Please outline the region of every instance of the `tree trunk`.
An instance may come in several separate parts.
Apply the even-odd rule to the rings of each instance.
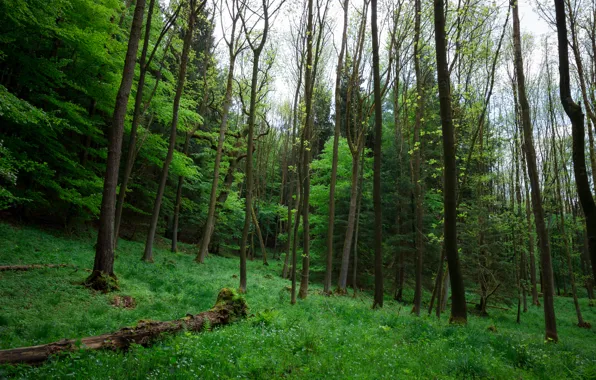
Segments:
[[[453,125],[449,74],[447,61],[446,32],[444,8],[443,0],[434,0],[436,48],[440,109],[442,128],[444,159],[444,242],[451,282],[452,294],[452,305],[450,323],[467,324],[467,307],[465,299],[465,290],[459,260],[457,244],[457,175],[454,126]]]
[[[347,42],[348,10],[349,0],[343,0],[343,28],[341,45],[337,64],[335,90],[335,121],[332,165],[329,194],[329,218],[327,236],[327,248],[326,269],[324,283],[324,293],[331,293],[331,288],[333,265],[333,244],[335,216],[335,192],[337,177],[338,155],[338,146],[340,135],[340,127],[342,114],[339,112],[341,105],[341,81],[343,70],[343,61]]]
[[[373,67],[373,82],[375,123],[374,135],[375,136],[373,154],[374,158],[373,171],[373,187],[374,225],[375,229],[374,238],[374,270],[375,286],[373,308],[378,307],[383,307],[383,267],[382,263],[383,259],[382,244],[382,215],[381,182],[382,115],[382,103],[381,86],[379,56],[379,34],[377,22],[377,0],[371,0],[371,20]]]
[[[571,94],[570,83],[567,31],[564,0],[555,0],[556,18],[556,22],[558,35],[560,94],[561,101],[564,109],[572,124],[572,155],[576,186],[579,199],[584,213],[588,242],[588,248],[592,264],[593,276],[596,280],[596,205],[592,196],[588,178],[585,160],[585,141],[584,116],[580,106],[574,102]]]
[[[117,96],[110,130],[108,136],[108,151],[106,169],[100,213],[98,234],[93,271],[89,278],[84,282],[89,286],[97,290],[111,290],[102,278],[107,276],[116,279],[113,269],[114,257],[114,228],[116,193],[123,132],[128,100],[133,81],[135,64],[142,26],[145,4],[145,0],[137,0],[134,12],[120,87]]]
[[[62,340],[57,342],[35,346],[4,350],[0,350],[0,364],[37,364],[47,360],[51,356],[62,352],[75,351],[80,349],[99,350],[97,349],[124,350],[129,348],[131,344],[136,344],[148,346],[157,338],[163,335],[175,333],[185,330],[197,332],[228,324],[238,319],[246,317],[248,308],[244,299],[236,295],[233,290],[225,288],[220,291],[216,303],[212,309],[196,315],[187,314],[187,316],[178,320],[162,322],[147,320],[140,320],[135,327],[125,327],[113,333],[79,339]]]
[[[309,206],[310,196],[310,166],[312,139],[312,127],[313,123],[312,102],[314,87],[313,64],[313,36],[314,32],[313,21],[313,0],[308,0],[307,33],[306,45],[307,51],[305,74],[305,127],[303,131],[303,150],[302,173],[304,184],[302,198],[303,228],[303,242],[302,269],[299,293],[298,296],[302,299],[306,299],[308,292],[309,269],[310,259],[310,233],[309,214],[310,210]],[[304,146],[305,142],[309,146]]]
[[[223,153],[223,147],[225,139],[225,134],[227,127],[229,112],[232,100],[233,79],[236,53],[233,49],[237,17],[232,24],[232,30],[230,50],[230,59],[227,78],[225,96],[223,105],[222,116],[214,167],[214,172],[210,196],[208,212],[207,218],[203,232],[200,248],[196,258],[197,262],[203,263],[208,251],[208,249],[215,223],[215,211],[217,200],[217,190],[219,181],[221,160]]]
[[[174,13],[165,25],[156,42],[156,45],[147,60],[148,47],[150,42],[150,35],[153,10],[155,1],[151,0],[149,5],[148,16],[146,24],[144,40],[140,61],[140,69],[132,121],[126,161],[116,205],[116,212],[114,230],[115,241],[113,245],[117,248],[119,234],[124,203],[129,182],[137,152],[136,147],[138,126],[142,116],[155,92],[159,80],[156,80],[156,84],[147,102],[147,106],[143,107],[143,98],[146,74],[153,58],[157,47],[166,33],[176,20],[179,10]],[[166,52],[171,40],[166,44]]]
[[[362,154],[362,161],[360,165],[360,171],[359,188],[357,204],[356,227],[355,231],[354,246],[354,251],[353,274],[352,285],[354,293],[353,296],[355,297],[357,293],[358,289],[357,285],[358,271],[358,248],[359,230],[359,226],[361,211],[361,204],[363,189],[364,163],[364,154]]]
[[[176,91],[173,104],[173,111],[168,150],[161,172],[151,220],[143,257],[142,260],[146,262],[153,262],[153,244],[157,227],[160,210],[168,176],[169,167],[173,158],[176,140],[180,101],[185,82],[189,52],[191,47],[192,37],[193,31],[198,10],[196,9],[196,0],[190,0],[190,11],[187,29],[185,32],[179,72]],[[206,3],[202,2],[200,8]]]
[[[338,284],[338,291],[343,294],[345,294],[347,289],[347,281],[349,265],[349,261],[351,250],[354,232],[357,207],[358,189],[359,158],[360,150],[358,150],[352,157],[352,173],[349,212],[348,216],[346,232],[345,232],[340,273]]]
[[[263,257],[263,265],[267,266],[269,265],[267,261],[267,255],[264,241],[262,236],[260,227],[255,213],[254,208],[251,208],[251,212],[253,223],[255,227],[256,231]]]
[[[526,95],[521,48],[521,40],[519,18],[518,3],[512,5],[513,7],[513,27],[514,45],[515,67],[521,112],[522,128],[523,126],[526,160],[531,188],[532,201],[537,233],[541,254],[542,275],[545,286],[542,290],[544,299],[545,333],[546,339],[554,341],[558,341],[554,304],[554,294],[552,261],[550,250],[549,239],[545,224],[540,187],[536,162],[536,155],[533,143],[532,130],[529,105]]]
[[[145,80],[147,69],[146,60],[150,37],[152,18],[155,0],[150,0],[145,30],[144,40],[139,64],[140,69],[134,108],[133,113],[133,117],[128,147],[127,159],[119,192],[116,205],[116,211],[114,229],[114,246],[117,247],[121,218],[125,195],[133,164],[136,145],[137,130],[141,113],[142,104]]]
[[[240,285],[239,289],[241,293],[245,293],[247,284],[246,261],[246,248],[251,219],[253,181],[254,126],[255,128],[257,93],[260,56],[264,47],[269,31],[269,11],[267,1],[263,0],[262,4],[263,8],[263,12],[264,28],[259,43],[255,46],[249,39],[247,41],[253,53],[253,62],[251,82],[250,101],[249,110],[247,142],[247,151],[245,175],[246,175],[245,216],[244,224],[240,248]],[[246,21],[242,19],[245,31],[247,27],[244,23]]]
[[[412,180],[414,188],[415,210],[415,220],[416,262],[415,289],[412,312],[418,316],[420,315],[422,292],[422,271],[424,247],[423,224],[423,216],[422,191],[420,175],[421,157],[421,136],[420,132],[422,122],[424,102],[424,88],[423,77],[420,65],[421,37],[420,39],[421,19],[421,0],[415,0],[414,52],[414,61],[416,81],[416,109],[414,131],[414,160],[412,170]]]

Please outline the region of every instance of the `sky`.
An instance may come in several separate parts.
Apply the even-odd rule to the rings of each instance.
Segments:
[[[269,41],[278,50],[272,93],[272,100],[280,102],[291,99],[293,92],[291,88],[293,82],[286,71],[291,62],[289,58],[290,49],[285,42],[295,21],[299,16],[303,0],[286,0],[280,12],[273,21]],[[531,56],[527,57],[529,70],[528,76],[535,74],[544,54],[541,41],[546,34],[553,43],[556,38],[556,33],[540,15],[537,9],[536,1],[548,2],[548,0],[519,0],[521,33],[529,33],[535,37],[536,47],[532,52]],[[219,12],[216,12],[216,26],[214,30],[218,58],[221,65],[227,65],[228,59],[225,43],[222,39],[223,34],[222,25],[229,25],[229,18],[220,19]],[[339,46],[343,24],[340,0],[329,0],[331,5],[329,16],[334,26],[332,31],[334,46]],[[334,70],[338,53],[335,53],[328,65],[326,75],[334,82]],[[361,6],[363,0],[350,0],[350,14],[354,14],[355,9]],[[379,0],[380,15],[379,20],[383,19],[382,10],[383,4],[393,0]],[[501,3],[501,15],[503,18],[506,12],[507,0]],[[162,4],[167,5],[171,0],[161,0]],[[282,0],[270,0],[276,4]],[[386,34],[386,30],[382,29],[382,33]],[[213,7],[213,2],[209,5]]]

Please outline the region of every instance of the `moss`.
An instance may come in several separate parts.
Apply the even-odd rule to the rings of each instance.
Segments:
[[[243,296],[233,289],[229,288],[222,288],[219,293],[216,302],[211,311],[220,311],[225,309],[229,312],[230,316],[230,321],[233,321],[239,318],[247,316],[248,306]]]
[[[464,317],[457,317],[451,316],[449,320],[449,323],[453,325],[458,325],[463,326],[467,325],[467,319]]]
[[[94,271],[83,283],[83,285],[89,288],[106,293],[119,290],[119,286],[117,277],[113,274],[109,275],[99,271]]]

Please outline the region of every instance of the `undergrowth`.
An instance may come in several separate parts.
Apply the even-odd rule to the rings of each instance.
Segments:
[[[533,307],[522,315],[522,324],[515,324],[515,311],[490,310],[489,318],[470,316],[468,326],[449,326],[447,314],[440,320],[425,315],[419,318],[412,316],[408,305],[401,305],[387,298],[383,310],[371,310],[372,298],[363,292],[356,299],[349,296],[323,296],[319,285],[313,284],[308,298],[290,306],[289,282],[280,278],[281,262],[270,259],[270,267],[264,267],[260,261],[248,262],[248,290],[249,318],[208,333],[170,336],[148,348],[135,346],[126,353],[79,351],[54,358],[42,366],[0,366],[0,377],[35,378],[123,379],[250,378],[360,379],[401,378],[475,379],[479,378],[596,379],[596,331],[577,328],[571,298],[556,298],[556,307],[560,344],[546,344],[543,340],[543,309]],[[76,338],[111,332],[142,319],[171,320],[212,308],[220,288],[237,286],[238,259],[210,256],[203,265],[193,262],[196,247],[181,245],[182,253],[168,253],[166,241],[156,249],[154,265],[140,261],[144,246],[136,242],[120,241],[115,264],[121,290],[108,294],[92,291],[81,285],[93,261],[93,235],[73,238],[42,230],[0,223],[0,264],[67,263],[77,267],[40,269],[22,272],[0,272],[0,349],[42,344],[66,338]],[[135,308],[116,308],[110,304],[115,295],[133,296]],[[585,320],[596,322],[596,311],[580,299]]]

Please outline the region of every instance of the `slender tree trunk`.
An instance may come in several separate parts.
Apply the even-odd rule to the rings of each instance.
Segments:
[[[245,206],[245,217],[240,249],[240,285],[239,290],[242,294],[246,292],[247,279],[246,266],[246,248],[251,219],[252,200],[254,183],[253,174],[254,132],[256,116],[256,108],[259,66],[260,56],[266,41],[269,30],[269,15],[268,4],[263,0],[264,26],[259,44],[255,46],[249,41],[248,42],[253,52],[253,62],[251,82],[250,103],[248,123],[247,150],[246,166],[245,173],[246,177],[245,181],[246,185]],[[248,28],[244,25],[245,30]]]
[[[338,155],[338,146],[340,135],[340,128],[342,115],[340,111],[341,103],[341,81],[343,70],[343,61],[347,42],[348,10],[349,0],[344,0],[343,3],[343,27],[341,44],[336,72],[335,95],[335,121],[332,165],[329,196],[329,218],[327,236],[327,248],[326,269],[324,283],[324,293],[331,293],[331,288],[333,265],[333,244],[335,216],[335,192],[337,177]]]
[[[421,37],[420,39],[421,19],[421,0],[415,0],[414,52],[414,62],[416,78],[416,109],[414,131],[414,160],[412,170],[412,178],[414,189],[415,211],[416,268],[415,283],[416,281],[412,312],[418,316],[420,315],[422,292],[422,273],[424,246],[423,225],[423,213],[421,180],[420,176],[421,156],[421,131],[424,102],[424,88],[423,77],[420,65]]]
[[[313,36],[314,32],[313,21],[313,0],[308,0],[307,33],[306,46],[307,52],[305,72],[305,127],[303,131],[303,150],[302,172],[304,184],[303,189],[302,203],[303,223],[303,241],[302,270],[299,293],[298,296],[302,299],[306,299],[308,292],[309,269],[310,259],[310,226],[309,222],[310,180],[310,164],[311,154],[313,117],[312,110],[312,102],[314,86],[313,65]],[[306,142],[309,146],[304,146]]]
[[[133,81],[135,64],[142,26],[145,4],[145,0],[137,0],[134,12],[124,65],[122,79],[117,96],[110,130],[108,136],[108,151],[106,169],[100,213],[98,234],[93,271],[86,282],[90,287],[100,290],[110,290],[106,282],[101,277],[108,276],[116,279],[113,268],[114,260],[114,228],[116,193],[123,132],[128,100]]]
[[[172,121],[168,151],[164,161],[160,177],[149,230],[142,260],[146,262],[153,262],[153,244],[157,227],[163,195],[165,190],[168,174],[170,164],[172,160],[176,141],[180,102],[185,83],[188,59],[191,46],[193,31],[198,10],[196,10],[196,0],[190,0],[190,12],[187,29],[184,38],[183,47],[176,92],[174,99]]]
[[[347,281],[349,265],[349,261],[354,233],[357,209],[358,187],[359,164],[360,160],[359,157],[361,153],[359,146],[352,157],[352,168],[351,183],[350,202],[349,209],[346,232],[345,231],[340,274],[338,284],[338,291],[343,294],[345,294],[347,289]]]
[[[512,187],[515,188],[515,195],[517,202],[516,223],[523,223],[522,203],[521,188],[521,183],[519,165],[519,161],[520,153],[519,144],[521,140],[518,136],[517,129],[516,127],[515,138],[515,148],[513,153],[515,157],[515,183],[512,183]],[[523,304],[523,311],[524,313],[528,311],[527,302],[527,265],[525,252],[524,248],[520,248],[520,266],[521,264],[520,274],[522,290]],[[521,241],[520,247],[523,247],[523,234],[520,234],[515,237]],[[513,206],[514,211],[515,213],[515,206]]]
[[[554,294],[552,260],[550,250],[549,239],[545,224],[540,187],[536,162],[536,155],[533,143],[532,130],[529,105],[526,95],[521,48],[521,38],[519,20],[518,3],[512,4],[513,10],[513,26],[515,69],[518,87],[524,137],[526,160],[530,180],[533,209],[535,218],[536,228],[541,254],[542,275],[545,285],[543,289],[545,325],[545,335],[548,340],[558,341],[554,304]]]
[[[375,289],[373,307],[383,307],[383,296],[384,292],[383,283],[383,279],[382,224],[381,172],[382,118],[382,101],[379,56],[379,34],[377,22],[377,0],[371,0],[371,20],[373,68],[374,114],[375,112],[374,122],[375,126],[374,133],[375,136],[373,154],[374,158],[373,171],[373,201],[375,220],[374,225],[375,229],[374,238],[374,250],[375,254],[374,265]]]
[[[136,146],[137,130],[141,114],[145,80],[147,69],[146,60],[150,37],[152,18],[155,0],[150,0],[145,30],[144,40],[139,64],[140,69],[134,108],[130,135],[128,147],[127,159],[119,192],[116,205],[116,211],[114,229],[114,246],[117,247],[122,212],[129,180],[132,169],[135,153]]]
[[[114,237],[115,235],[114,245],[117,249],[118,240],[125,197],[137,152],[136,150],[138,125],[139,125],[145,107],[143,107],[143,99],[146,75],[150,64],[154,56],[155,50],[150,54],[149,60],[147,57],[148,49],[149,45],[153,11],[156,0],[151,0],[149,4],[148,14],[143,45],[139,64],[140,68],[134,107],[126,161],[116,205],[116,210],[114,230]],[[156,42],[158,45],[167,31],[175,21],[178,13],[176,12],[169,21]],[[152,92],[150,99],[154,93]]]
[[[353,274],[352,285],[354,293],[353,296],[355,297],[358,291],[357,281],[358,275],[358,248],[359,230],[359,226],[361,210],[361,203],[363,188],[364,161],[364,153],[362,156],[362,162],[360,166],[361,167],[360,171],[359,190],[357,204],[356,227],[354,241],[354,251]]]
[[[252,209],[251,207],[251,212],[253,223],[255,227],[256,231],[263,257],[263,265],[268,266],[266,249],[265,247],[265,243],[263,239],[261,231],[256,214],[253,207]]]
[[[208,251],[209,244],[215,227],[215,210],[217,202],[217,192],[220,173],[221,159],[223,155],[223,147],[225,139],[225,134],[227,130],[229,111],[232,101],[232,95],[234,72],[235,62],[237,53],[234,49],[235,30],[238,19],[236,18],[232,26],[231,43],[229,51],[230,57],[227,79],[226,84],[226,89],[222,112],[222,116],[215,160],[214,165],[214,171],[211,190],[210,193],[208,213],[203,232],[200,248],[195,261],[203,263]]]

